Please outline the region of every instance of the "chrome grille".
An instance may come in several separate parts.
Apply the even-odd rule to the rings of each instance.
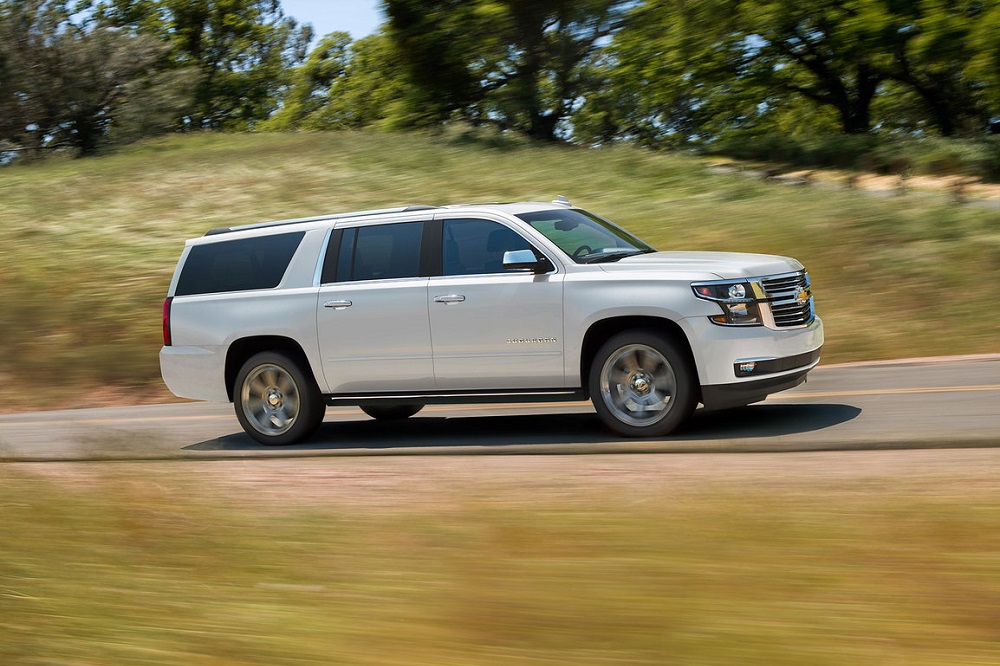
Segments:
[[[788,328],[808,325],[815,317],[814,306],[808,274],[803,271],[794,273],[772,276],[761,279],[761,284],[769,304],[775,327],[780,328]]]

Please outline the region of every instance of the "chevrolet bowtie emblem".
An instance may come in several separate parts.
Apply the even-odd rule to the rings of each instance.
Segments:
[[[802,306],[808,303],[810,299],[810,292],[806,289],[800,289],[796,295],[796,303],[801,306]]]

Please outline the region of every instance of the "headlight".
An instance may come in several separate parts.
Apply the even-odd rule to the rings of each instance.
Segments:
[[[758,326],[763,325],[760,310],[756,301],[752,296],[753,292],[752,288],[746,281],[720,281],[716,282],[694,283],[692,287],[697,297],[718,303],[723,314],[709,317],[713,322],[720,325],[737,326]]]

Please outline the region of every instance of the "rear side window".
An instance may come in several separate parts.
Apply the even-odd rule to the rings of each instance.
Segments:
[[[279,284],[293,256],[304,236],[304,232],[291,233],[219,242],[195,246],[191,248],[179,279],[175,296],[275,288]]]
[[[384,225],[368,226],[344,229],[340,241],[335,277],[338,282],[417,277],[421,274],[420,263],[423,228],[422,221]],[[324,283],[332,271],[327,268],[324,272]]]

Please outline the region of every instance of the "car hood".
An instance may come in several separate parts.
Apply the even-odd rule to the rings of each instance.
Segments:
[[[689,272],[693,275],[701,275],[711,273],[721,279],[756,277],[793,272],[803,270],[802,264],[791,258],[771,255],[743,253],[671,251],[651,253],[624,258],[614,263],[601,264],[602,268],[610,272],[637,270],[647,271],[660,269],[672,272]]]

